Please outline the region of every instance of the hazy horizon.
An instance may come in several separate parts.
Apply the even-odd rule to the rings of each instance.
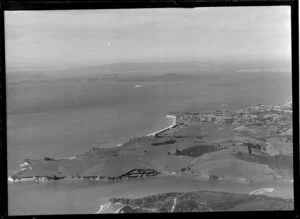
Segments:
[[[239,59],[268,59],[273,60],[290,59],[291,51],[290,8],[286,6],[276,6],[272,7],[246,7],[216,8],[170,9],[134,9],[100,10],[38,11],[5,11],[6,63],[7,69],[29,68],[48,69],[71,68],[101,65],[126,62],[157,62],[199,60],[220,60],[228,58]]]

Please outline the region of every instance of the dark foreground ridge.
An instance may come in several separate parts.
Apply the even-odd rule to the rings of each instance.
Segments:
[[[258,195],[249,195],[220,192],[200,191],[195,192],[181,193],[167,193],[154,195],[136,199],[122,198],[111,198],[110,200],[111,209],[119,208],[114,213],[152,213],[175,212],[198,212],[221,211],[241,211],[264,210],[294,210],[293,200],[288,199],[274,198]],[[109,213],[104,211],[99,213]]]

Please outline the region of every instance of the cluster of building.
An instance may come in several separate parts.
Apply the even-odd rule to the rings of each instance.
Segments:
[[[291,102],[287,104],[282,106],[275,106],[257,105],[256,107],[252,107],[233,112],[225,110],[218,110],[214,112],[195,113],[187,112],[180,113],[176,113],[177,121],[206,122],[226,124],[232,124],[232,123],[236,124],[243,123],[241,124],[253,123],[257,123],[257,125],[261,124],[262,125],[268,122],[273,122],[279,120],[279,119],[288,115],[291,115],[292,111],[292,106]]]

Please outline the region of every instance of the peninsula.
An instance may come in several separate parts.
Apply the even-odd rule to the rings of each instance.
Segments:
[[[233,180],[243,180],[249,182],[257,180],[292,180],[293,176],[292,109],[292,102],[281,106],[270,106],[260,105],[239,110],[235,112],[218,110],[214,112],[204,112],[200,113],[188,112],[178,112],[170,113],[169,117],[172,121],[172,126],[146,136],[132,138],[118,147],[108,148],[95,147],[71,159],[57,159],[53,158],[35,159],[26,159],[15,174],[9,177],[10,182],[34,180],[58,180],[66,178],[104,180],[114,180],[161,175],[187,175],[198,179]]]

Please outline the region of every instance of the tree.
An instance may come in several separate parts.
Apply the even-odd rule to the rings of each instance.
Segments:
[[[251,147],[252,146],[248,145],[248,151],[250,155],[252,152]]]

